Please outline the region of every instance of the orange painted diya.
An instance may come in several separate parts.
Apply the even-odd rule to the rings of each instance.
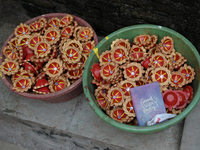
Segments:
[[[122,88],[116,87],[111,87],[108,91],[107,98],[108,96],[108,101],[109,101],[111,106],[121,106],[123,104],[124,100],[124,95],[122,90],[120,89]]]
[[[99,60],[101,66],[109,62],[112,62],[111,53],[111,51],[107,50],[101,54]]]
[[[30,79],[26,77],[19,77],[18,79],[14,81],[13,86],[13,90],[16,90],[18,92],[23,92],[27,91],[31,88],[32,82],[31,84],[31,79]]]
[[[187,65],[187,64],[183,64],[185,65],[179,69],[179,72],[184,76],[186,84],[191,83],[195,76],[195,74],[194,69],[190,66]]]
[[[133,43],[139,46],[144,46],[148,45],[151,41],[151,39],[150,35],[142,34],[143,35],[136,36],[133,41]]]
[[[93,38],[93,34],[94,32],[90,29],[92,28],[86,27],[81,27],[77,33],[77,36],[78,40],[83,41],[81,42],[85,42],[91,40],[92,36]]]
[[[126,123],[129,117],[128,118],[128,114],[127,116],[122,108],[113,108],[110,113],[110,117],[116,121],[122,123]]]
[[[132,99],[128,99],[123,103],[123,107],[124,113],[130,117],[136,117],[136,116],[133,104]]]
[[[6,75],[13,75],[18,72],[19,68],[19,63],[17,61],[10,59],[5,59],[4,62],[3,61],[0,67],[0,68],[3,74],[4,73]]]
[[[30,35],[30,29],[28,25],[20,23],[21,24],[17,26],[14,31],[15,36],[18,37],[25,35]]]
[[[141,65],[141,64],[135,62],[131,62],[133,63],[128,64],[125,68],[123,72],[125,78],[131,81],[135,81],[140,79],[141,78],[144,71],[142,66]]]
[[[60,77],[56,77],[51,80],[49,84],[49,88],[51,92],[54,92],[59,91],[70,85],[70,83],[68,79],[62,76],[58,76]]]
[[[130,98],[131,96],[130,89],[136,87],[136,86],[135,82],[127,81],[129,80],[123,80],[125,81],[121,81],[118,86],[121,88],[125,97],[126,98]]]
[[[153,82],[157,82],[155,81],[159,82],[160,86],[167,85],[169,84],[171,78],[171,74],[169,70],[167,68],[163,67],[158,67],[160,68],[156,68],[156,69],[152,71],[152,78]]]
[[[71,24],[73,20],[73,17],[72,16],[68,14],[69,15],[67,15],[62,18],[61,19],[59,23],[60,28],[61,27],[65,27]]]
[[[167,60],[163,54],[161,53],[156,53],[152,55],[150,59],[150,66],[157,68],[160,67],[165,67],[167,64]]]
[[[114,47],[111,51],[111,58],[113,62],[117,64],[121,64],[125,63],[128,58],[128,52],[126,48],[122,46],[118,46]]]
[[[177,72],[172,72],[171,75],[171,79],[169,83],[172,87],[176,87],[174,88],[176,89],[180,88],[185,85],[185,79],[183,75],[181,73]]]
[[[59,29],[55,27],[50,27],[52,28],[48,28],[45,32],[44,37],[48,42],[50,45],[54,44],[58,44],[57,43],[60,39],[61,34],[60,36],[60,30]]]

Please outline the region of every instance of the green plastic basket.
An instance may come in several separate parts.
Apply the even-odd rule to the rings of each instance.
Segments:
[[[143,25],[135,25],[123,28],[116,31],[107,36],[101,41],[99,43],[91,54],[86,63],[85,68],[83,75],[83,86],[84,92],[89,103],[93,111],[102,119],[111,125],[120,129],[131,132],[136,133],[153,133],[158,131],[163,130],[177,123],[186,117],[195,106],[198,102],[200,98],[200,57],[198,52],[191,42],[183,36],[175,31],[165,27],[154,25],[145,24]],[[192,101],[182,113],[178,115],[174,118],[163,123],[151,126],[145,126],[143,127],[124,124],[117,122],[106,115],[101,109],[98,105],[96,99],[94,95],[95,87],[92,83],[93,78],[90,70],[94,64],[99,62],[97,55],[100,54],[106,50],[110,50],[110,46],[113,40],[118,38],[129,39],[130,43],[132,43],[134,37],[141,34],[147,34],[151,35],[154,34],[158,36],[158,43],[165,36],[171,36],[174,41],[175,50],[179,52],[187,59],[186,63],[194,68],[196,74],[194,79],[191,85],[192,85],[194,92],[194,96]]]

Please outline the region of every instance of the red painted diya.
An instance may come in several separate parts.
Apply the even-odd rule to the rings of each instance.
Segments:
[[[145,49],[150,49],[154,47],[155,47],[156,44],[158,40],[158,36],[156,35],[152,35],[151,38],[151,40],[149,44],[145,46]]]
[[[108,91],[110,88],[110,86],[108,85],[100,85],[102,86],[98,86],[96,90],[95,88],[95,93],[94,93],[96,97],[99,95],[101,95],[105,97],[107,96],[108,92]]]
[[[17,60],[18,58],[18,52],[17,52],[15,48],[14,50],[14,48],[10,46],[6,46],[5,48],[4,46],[3,52],[4,56],[8,59]]]
[[[17,61],[10,59],[5,59],[0,66],[0,68],[3,74],[4,73],[6,75],[11,76],[9,75],[13,75],[19,71],[19,63]]]
[[[69,46],[70,47],[68,47],[61,52],[62,53],[63,53],[62,57],[64,62],[70,63],[71,64],[75,64],[79,62],[80,62],[80,60],[82,56],[81,53],[82,55],[81,50],[80,52],[78,48]]]
[[[82,69],[78,69],[76,70],[72,70],[67,72],[67,74],[66,74],[69,79],[77,79],[81,77],[83,73],[83,70]]]
[[[112,62],[111,53],[111,51],[107,50],[101,54],[99,60],[101,66],[109,62]]]
[[[74,31],[73,27],[69,26],[64,28],[63,28],[61,32],[61,38],[64,39],[69,39],[72,35]]]
[[[31,36],[29,35],[23,35],[25,36],[20,36],[18,40],[18,46],[22,46],[24,48],[28,46],[28,41]]]
[[[150,35],[143,34],[143,35],[136,36],[134,39],[133,43],[134,43],[139,46],[144,46],[149,45],[150,41],[151,43],[151,39]]]
[[[191,102],[193,95],[193,88],[191,86],[187,85],[183,87],[183,92],[185,92],[188,97],[188,100]]]
[[[150,62],[150,64],[151,66],[156,68],[161,67],[165,67],[167,64],[167,60],[163,54],[161,53],[156,53],[152,55],[150,59],[151,64]]]
[[[130,47],[129,39],[125,39],[127,40],[120,38],[122,39],[117,39],[112,42],[111,47],[111,51],[114,47],[118,46],[122,46],[126,48],[129,53]]]
[[[41,57],[40,58],[46,57],[49,53],[50,55],[51,50],[51,46],[50,46],[49,42],[43,41],[39,42],[35,45],[34,51],[37,58]]]
[[[141,62],[141,64],[145,69],[149,68],[150,62],[151,55],[150,57],[149,55],[146,59]]]
[[[101,67],[100,67],[99,63],[95,63],[92,67],[93,68],[89,70],[92,72],[92,76],[93,76],[95,80],[100,81],[102,81],[102,78],[100,74]]]
[[[175,89],[181,88],[184,84],[185,86],[185,79],[183,75],[181,73],[177,72],[172,72],[171,74],[171,78],[170,82],[169,82],[172,87],[175,87]]]
[[[128,80],[123,80],[125,81],[121,81],[118,86],[121,88],[125,97],[126,98],[130,98],[131,94],[130,93],[130,89],[136,87],[136,86],[135,82],[132,82]]]
[[[135,82],[136,86],[141,86],[146,84],[146,79],[144,78],[142,78],[136,81]]]
[[[73,47],[77,48],[81,53],[83,50],[82,45],[79,41],[75,40],[68,40],[68,41],[66,44],[65,42],[63,48],[64,52],[66,48],[67,49],[69,47]]]
[[[34,22],[29,25],[30,29],[30,32],[37,32],[43,29],[41,28],[44,28],[44,23],[40,21],[36,21]]]
[[[126,48],[122,46],[118,46],[114,47],[111,51],[111,57],[112,61],[118,64],[122,64],[125,63],[128,58],[128,52]]]
[[[116,75],[119,70],[119,69],[118,65],[112,62],[110,62],[105,64],[101,67],[100,74],[100,75],[103,79],[107,81],[111,79],[114,79]]]
[[[87,56],[89,56],[91,52],[92,52],[95,47],[95,41],[89,41],[84,44],[83,45],[83,53]]]
[[[50,89],[46,86],[44,87],[42,87],[38,89],[33,89],[33,92],[40,94],[49,94],[50,93]]]
[[[46,79],[42,78],[43,79],[37,79],[35,86],[34,85],[33,89],[39,89],[43,87],[45,87],[49,85],[49,83]]]
[[[190,101],[188,101],[188,95],[184,92],[181,90],[176,90],[176,91],[179,95],[180,96],[179,103],[179,105],[175,108],[178,109],[182,109],[186,107],[188,103],[189,105]]]
[[[54,17],[48,20],[48,27],[59,27],[60,21],[57,17]]]
[[[21,68],[21,72],[19,71],[17,74],[19,74],[19,77],[27,77],[27,78],[31,79],[31,82],[32,84],[35,84],[35,77],[33,73],[32,74],[30,70],[26,71],[26,70],[23,70],[23,68]],[[15,80],[19,78],[17,78],[18,75],[15,75]],[[20,73],[20,74],[19,73]]]
[[[147,68],[147,70],[145,72],[145,77],[148,83],[152,83],[153,82],[152,79],[152,70],[156,69],[152,67],[149,68]]]
[[[170,89],[170,90],[163,91],[165,92],[162,94],[165,106],[165,107],[169,109],[170,112],[172,110],[172,108],[176,108],[179,104],[179,101],[180,97],[178,93],[177,92]]]
[[[174,48],[174,43],[171,37],[167,36],[164,36],[166,37],[162,37],[164,38],[162,39],[160,44],[159,45],[161,50],[163,54],[170,54],[175,51]]]
[[[61,27],[65,27],[71,24],[73,20],[73,17],[71,15],[67,14],[67,16],[65,16],[60,20],[59,25]]]
[[[63,72],[63,68],[62,61],[59,59],[53,59],[49,61],[45,66],[44,71],[46,71],[46,74],[50,76],[48,77],[54,77],[58,76]]]
[[[124,113],[130,117],[136,117],[136,116],[133,104],[132,99],[128,99],[123,103],[123,107]]]
[[[152,78],[153,82],[157,82],[155,81],[159,82],[160,86],[167,85],[169,84],[171,78],[171,74],[169,70],[167,68],[163,67],[158,67],[160,68],[156,68],[153,72],[152,70]]]
[[[19,77],[18,79],[14,81],[13,86],[13,90],[16,90],[18,92],[23,92],[27,91],[31,88],[32,82],[31,84],[31,79],[30,79],[26,77]]]
[[[102,95],[100,93],[97,97],[97,101],[100,107],[104,110],[105,110],[109,109],[110,105],[107,99],[108,98]]]
[[[71,71],[72,70],[76,70],[80,68],[81,67],[81,63],[71,64],[64,62],[63,65],[64,69]]]
[[[15,37],[11,39],[8,43],[10,46],[16,49],[18,48],[18,37]]]
[[[191,83],[194,78],[195,74],[194,69],[190,66],[189,66],[186,64],[184,64],[184,66],[180,68],[178,72],[179,72],[183,75],[184,75],[185,80],[185,84]]]
[[[181,66],[188,60],[184,59],[184,58],[179,52],[175,52],[175,54],[170,58],[174,68],[177,70],[181,67],[179,66]]]
[[[36,44],[42,41],[43,39],[43,38],[40,34],[36,33],[32,34],[28,41],[28,47],[33,50],[34,50]]]
[[[93,33],[94,33],[91,28],[87,27],[81,27],[77,33],[77,36],[78,40],[83,41],[81,42],[85,42],[91,40],[92,36],[93,38]]]
[[[142,47],[138,47],[140,46],[133,45],[130,50],[130,54],[129,57],[131,61],[139,62],[145,59],[147,55],[146,52],[146,50]]]
[[[120,89],[122,88],[116,87],[111,87],[108,91],[107,98],[108,96],[108,101],[109,101],[111,106],[121,106],[124,102],[124,93],[123,95],[124,92]]]
[[[60,36],[60,30],[59,29],[55,27],[50,27],[52,28],[48,28],[45,32],[44,37],[48,42],[50,45],[57,44],[57,43],[60,39],[61,34]]]
[[[135,81],[140,79],[141,78],[144,71],[142,66],[141,65],[141,64],[135,62],[131,62],[133,63],[128,64],[125,68],[123,72],[125,78],[131,81]]]
[[[21,24],[17,26],[14,31],[15,36],[18,37],[25,35],[29,35],[30,33],[30,29],[28,25],[20,23]]]
[[[122,123],[126,123],[129,117],[128,118],[128,114],[127,116],[122,108],[113,108],[110,113],[110,117],[116,121]]]
[[[154,46],[156,47],[151,48],[148,52],[149,56],[150,56],[156,53],[161,52],[161,51],[158,45]]]
[[[34,67],[36,66],[34,66],[30,63],[26,61],[25,61],[23,65],[25,70],[28,71],[29,71],[34,74],[37,75],[38,73],[37,69]]]
[[[104,81],[106,80],[98,81],[94,79],[92,80],[92,84],[95,84],[97,86],[101,86],[105,85],[106,86],[110,86],[110,82]]]
[[[49,86],[50,91],[53,92],[59,91],[70,85],[70,83],[68,79],[62,76],[58,76],[60,77],[56,77],[50,81]]]
[[[18,79],[21,75],[21,73],[23,69],[24,68],[20,68],[18,72],[11,76],[13,77],[11,79],[12,83],[14,83],[14,81]]]

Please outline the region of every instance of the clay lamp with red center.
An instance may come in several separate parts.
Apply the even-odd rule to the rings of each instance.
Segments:
[[[89,70],[92,72],[92,76],[93,76],[95,80],[100,81],[98,82],[102,81],[102,78],[100,74],[101,66],[100,67],[99,63],[94,63],[91,69]]]
[[[30,32],[37,32],[43,29],[44,27],[44,23],[40,21],[36,21],[32,23],[28,26],[30,27]]]
[[[72,70],[67,72],[67,74],[66,74],[69,79],[78,79],[82,76],[83,72],[83,70],[82,69],[78,69],[76,70]]]
[[[164,36],[162,40],[161,38],[161,43],[159,44],[160,50],[161,50],[163,54],[171,54],[174,50],[174,43],[171,37],[167,36],[165,36],[165,38]]]
[[[174,91],[170,89],[171,90],[167,90],[163,92],[165,93],[162,93],[163,99],[165,106],[165,107],[169,109],[169,111],[172,111],[172,108],[176,108],[179,104],[180,95],[174,90]]]
[[[26,35],[30,35],[30,29],[28,25],[20,23],[21,24],[17,26],[14,31],[15,36],[18,37]]]
[[[136,46],[138,45],[133,45],[130,50],[130,52],[129,57],[131,61],[140,62],[145,59],[147,55],[146,50],[142,47]]]
[[[180,72],[183,76],[184,74],[185,82],[186,84],[191,83],[194,78],[195,74],[194,69],[190,66],[189,66],[186,64],[184,64],[184,66],[180,68],[178,72]]]
[[[159,82],[160,87],[161,86],[170,84],[169,83],[171,78],[171,73],[167,68],[163,67],[158,67],[160,68],[156,68],[155,70],[152,70],[152,78],[153,82],[157,82],[155,81]]]
[[[33,50],[34,50],[35,47],[37,43],[41,42],[43,39],[43,38],[40,34],[36,33],[32,34],[30,38],[28,40],[28,47]]]
[[[151,56],[148,56],[146,59],[141,62],[141,64],[145,69],[149,68],[150,60]]]
[[[19,71],[19,63],[17,61],[10,59],[5,59],[0,66],[0,68],[3,74],[4,73],[6,75],[11,76],[9,75],[13,75]]]
[[[70,47],[65,48],[61,53],[63,54],[62,57],[64,62],[66,62],[70,64],[75,64],[79,62],[80,62],[80,60],[82,56],[81,54],[82,54],[81,50],[80,52],[78,48],[69,46]]]
[[[36,82],[35,87],[34,85],[33,89],[39,89],[43,87],[45,87],[49,85],[49,82],[45,79],[41,78],[43,79],[37,79]]]
[[[31,83],[34,84],[35,84],[35,77],[33,73],[32,74],[30,70],[27,70],[29,71],[21,69],[20,77],[26,77],[30,79],[31,79]],[[16,75],[15,77],[17,77]]]
[[[184,59],[184,58],[179,52],[175,52],[175,54],[170,58],[175,69],[178,70],[179,70],[179,68],[188,60]]]
[[[49,60],[51,60],[57,57],[57,49],[56,45],[52,45],[51,47],[51,51],[49,55]]]
[[[135,62],[131,62],[133,63],[128,64],[125,68],[123,72],[125,78],[131,81],[135,81],[140,79],[143,75],[142,74],[144,73],[143,66],[142,68],[141,64]]]
[[[32,85],[31,81],[32,80],[27,77],[19,77],[18,79],[14,81],[13,86],[13,90],[16,90],[18,92],[25,92],[29,90],[30,88],[31,90],[31,85]]]
[[[48,20],[48,27],[59,27],[60,21],[57,17],[54,17]]]
[[[59,26],[62,27],[62,28],[67,26],[71,24],[73,20],[73,17],[71,15],[67,14],[67,15],[60,19]]]
[[[34,52],[37,58],[40,58],[38,57],[43,58],[47,56],[48,56],[48,53],[49,55],[51,51],[51,47],[49,43],[50,42],[42,41],[40,42],[39,42],[35,45]]]
[[[57,44],[57,43],[60,39],[61,34],[60,36],[60,30],[59,29],[55,27],[50,27],[52,28],[49,28],[45,31],[44,38],[48,41],[50,45]]]
[[[46,73],[49,77],[53,77],[60,76],[60,75],[63,71],[63,67],[62,62],[60,59],[53,59],[49,61],[45,66],[43,70],[47,72]]]
[[[180,96],[179,103],[179,105],[175,108],[178,109],[182,109],[186,107],[188,103],[189,105],[190,101],[188,99],[188,95],[184,92],[181,90],[176,90],[176,91],[179,95]]]
[[[125,99],[124,94],[124,93],[120,87],[111,87],[108,91],[107,98],[108,96],[108,101],[110,102],[111,106],[121,106],[124,102],[124,97]]]
[[[136,116],[133,104],[132,99],[127,99],[123,104],[123,109],[126,115],[128,115],[130,117],[136,117]]]
[[[44,87],[42,87],[38,89],[33,89],[33,92],[40,94],[49,94],[50,93],[50,89],[46,86]]]
[[[130,44],[129,39],[125,39],[127,40],[120,38],[122,39],[117,39],[113,41],[111,45],[111,49],[112,49],[117,46],[122,46],[126,48],[129,53],[130,48]]]
[[[118,46],[114,47],[111,51],[111,57],[112,61],[120,65],[121,64],[125,63],[127,61],[128,57],[128,52],[126,48],[122,46]]]
[[[67,70],[71,71],[72,70],[76,70],[80,68],[81,68],[82,63],[81,65],[81,63],[71,64],[64,62],[63,65],[64,69]]]
[[[81,42],[86,42],[90,40],[92,39],[90,38],[92,38],[94,33],[93,30],[89,27],[81,27],[77,33],[77,36],[78,40],[83,41]]]
[[[153,82],[152,79],[152,70],[156,69],[152,67],[149,68],[147,68],[147,70],[145,72],[145,77],[148,83],[152,83]]]
[[[183,92],[185,92],[188,97],[188,100],[191,102],[193,95],[193,88],[189,85],[187,85],[183,87]]]
[[[67,49],[69,47],[73,47],[77,48],[82,54],[83,49],[82,45],[79,41],[75,40],[69,40],[68,42],[64,43],[63,50],[64,52],[66,48]]]
[[[116,121],[122,123],[126,123],[129,118],[129,116],[125,114],[125,113],[123,109],[119,107],[120,108],[113,108],[110,112],[110,117]]]
[[[26,35],[19,37],[18,42],[19,43],[18,46],[22,46],[24,52],[25,50],[26,54],[34,54],[33,50],[28,47],[29,44],[27,43],[30,41],[28,41],[31,36],[27,35]]]
[[[151,43],[151,39],[150,35],[143,34],[143,35],[136,36],[133,41],[133,43],[134,43],[139,46],[142,47],[140,46],[145,46],[149,45],[150,41]]]
[[[101,85],[103,86],[98,86],[96,90],[95,88],[95,94],[96,98],[98,95],[102,95],[102,96],[106,97],[108,93],[108,91],[110,88],[110,86],[108,85]]]
[[[131,96],[130,92],[131,88],[137,87],[136,86],[135,82],[127,81],[129,80],[123,80],[125,81],[121,81],[118,86],[121,88],[124,94],[125,98],[130,98]]]
[[[142,77],[142,78],[136,81],[135,82],[136,86],[141,86],[146,84],[146,79]]]
[[[151,64],[150,62],[150,64],[151,66],[156,68],[161,67],[165,67],[167,64],[167,60],[163,54],[161,53],[156,53],[152,55],[150,59]]]
[[[18,52],[17,52],[15,48],[14,50],[14,48],[10,46],[6,46],[5,48],[4,46],[3,52],[4,56],[8,59],[10,59],[17,60],[18,58]]]
[[[110,105],[107,99],[108,98],[100,94],[96,97],[97,101],[97,102],[102,109],[105,110],[109,109],[110,107]]]
[[[60,77],[56,77],[51,80],[49,84],[49,88],[51,92],[56,92],[61,90],[64,89],[64,88],[69,86],[70,84],[69,80],[66,78],[62,76],[58,76]]]
[[[181,73],[177,72],[172,72],[171,75],[171,79],[169,83],[172,87],[176,87],[174,88],[176,89],[180,88],[185,85],[185,79],[183,75]]]
[[[152,35],[151,38],[151,40],[149,44],[145,46],[145,49],[150,49],[154,47],[155,47],[156,44],[158,40],[158,36],[156,35]]]
[[[23,65],[25,70],[28,71],[29,71],[35,75],[39,74],[38,73],[37,68],[36,70],[35,66],[30,63],[26,61],[25,61]]]
[[[37,75],[36,80],[41,79],[46,79],[46,73],[47,72],[43,71],[41,72]]]
[[[87,56],[89,56],[91,52],[92,52],[95,47],[95,41],[89,41],[83,44],[83,53]]]
[[[11,79],[12,83],[14,83],[14,81],[18,79],[21,75],[21,70],[22,72],[23,68],[20,68],[18,72],[11,76],[13,77]]]
[[[46,18],[43,17],[39,19],[38,22],[41,23],[39,22],[43,23],[43,27],[44,25],[43,29],[46,29],[48,24]]]
[[[107,81],[108,82],[110,82],[112,84],[117,84],[123,80],[123,74],[122,70],[119,70],[114,77]]]
[[[72,35],[74,31],[74,28],[70,26],[63,28],[61,32],[61,39],[69,39]]]
[[[33,56],[30,58],[31,62],[38,63],[43,63],[48,61],[49,59],[49,57],[48,56],[41,58],[37,58],[35,54],[34,56]]]
[[[15,37],[11,39],[8,43],[10,46],[16,49],[18,48],[18,37]]]
[[[101,68],[100,72],[100,76],[105,80],[108,81],[115,78],[119,70],[119,66],[116,64],[112,62],[111,62],[104,64]]]
[[[160,47],[159,49],[159,45],[154,46],[156,47],[151,48],[148,52],[149,56],[153,55],[153,54],[161,52]]]
[[[99,61],[101,66],[109,62],[112,62],[111,53],[111,51],[109,50],[107,50],[103,52],[100,56]]]

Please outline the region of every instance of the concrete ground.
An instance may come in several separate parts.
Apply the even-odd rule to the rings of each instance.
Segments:
[[[158,133],[146,135],[135,134],[126,132],[113,127],[98,117],[90,107],[83,93],[81,95],[67,102],[56,104],[47,103],[39,100],[29,99],[19,96],[6,87],[2,80],[0,80],[0,140],[0,146],[2,150],[41,149],[67,149],[65,150],[71,149],[80,150],[85,149],[98,150],[107,150],[111,149],[115,150],[130,149],[139,150],[143,149],[148,150],[156,149],[154,150],[179,150],[177,149],[186,150],[199,150],[200,146],[199,142],[200,136],[200,115],[199,117],[200,109],[200,101],[195,108],[186,118],[186,119],[167,129]],[[0,26],[0,45],[2,45],[7,38],[13,31],[17,25],[30,19],[26,14],[25,10],[21,7],[18,1],[10,0],[5,2],[0,1],[0,15],[1,19]]]

